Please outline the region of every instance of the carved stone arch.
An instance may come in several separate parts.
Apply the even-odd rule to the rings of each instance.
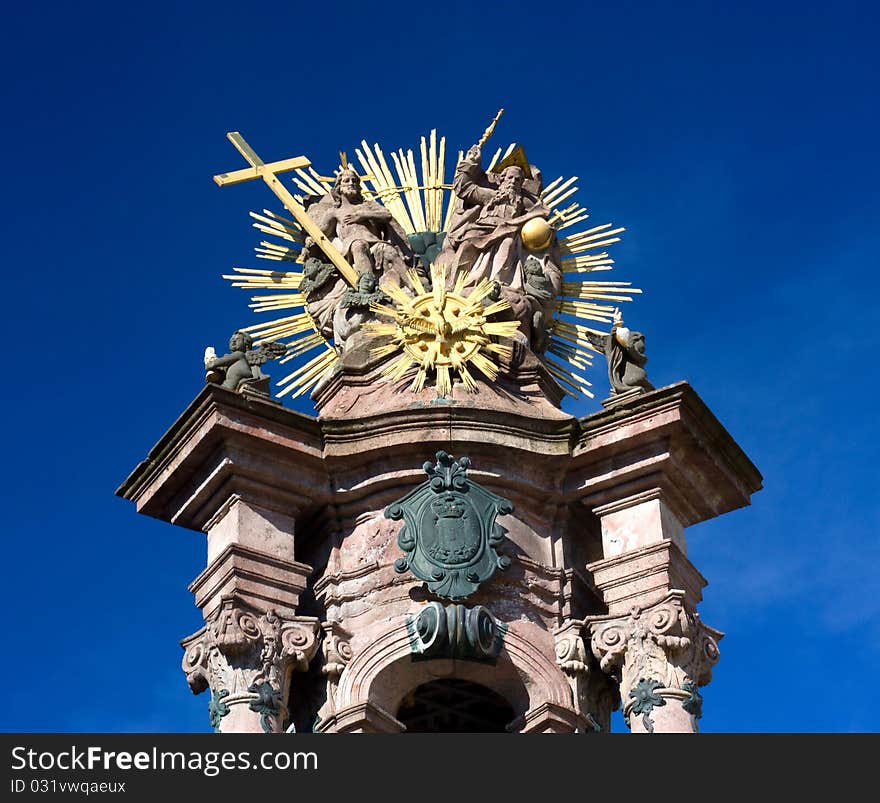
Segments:
[[[361,731],[400,732],[404,726],[394,717],[405,696],[420,685],[443,678],[454,678],[479,684],[504,697],[518,715],[511,726],[512,730],[550,730],[573,731],[578,728],[578,716],[573,707],[570,687],[564,674],[548,655],[553,655],[552,637],[540,628],[523,622],[512,622],[504,638],[504,646],[495,664],[461,660],[441,659],[414,661],[406,617],[398,617],[355,655],[340,677],[334,719],[320,724],[321,731]]]

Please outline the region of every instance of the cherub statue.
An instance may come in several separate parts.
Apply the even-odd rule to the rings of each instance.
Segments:
[[[640,332],[632,331],[623,325],[622,315],[619,309],[614,309],[611,334],[605,335],[587,333],[587,337],[595,348],[606,355],[608,374],[612,397],[635,390],[646,391],[655,389],[649,381],[644,367],[647,361],[645,353],[645,336]]]
[[[217,358],[213,347],[206,347],[204,361],[206,372],[206,382],[222,383],[223,387],[236,391],[241,389],[243,385],[269,379],[263,373],[260,366],[268,361],[282,356],[288,349],[284,344],[274,341],[265,342],[255,349],[253,347],[253,339],[246,333],[237,329],[231,337],[229,343],[229,353]]]

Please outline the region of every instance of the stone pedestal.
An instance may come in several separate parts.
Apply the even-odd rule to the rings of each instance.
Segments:
[[[371,369],[342,368],[315,394],[322,415],[317,419],[213,385],[205,388],[118,491],[142,512],[207,535],[206,569],[190,585],[207,626],[184,641],[184,668],[194,692],[211,688],[210,717],[219,731],[311,730],[326,732],[402,732],[450,721],[469,727],[525,732],[607,732],[613,707],[621,703],[633,730],[693,730],[721,634],[701,624],[695,610],[706,582],[686,557],[685,527],[748,504],[761,476],[691,388],[682,383],[633,397],[580,420],[564,414],[546,394],[547,377],[540,364],[523,363],[502,385],[482,385],[476,396],[455,388],[451,399],[436,399],[432,391],[408,395],[376,381]],[[453,604],[434,596],[412,574],[395,572],[401,523],[384,517],[385,508],[426,479],[421,466],[439,450],[472,460],[468,478],[513,503],[514,512],[497,517],[506,537],[498,548],[511,562],[461,603],[489,610],[499,641],[488,653],[428,652],[413,634],[418,615],[431,603]]]

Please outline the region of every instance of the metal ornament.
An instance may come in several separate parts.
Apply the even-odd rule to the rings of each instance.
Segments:
[[[445,658],[494,663],[503,647],[503,640],[507,630],[507,625],[497,620],[486,607],[478,605],[470,609],[461,604],[446,605],[435,601],[427,604],[418,615],[410,618],[407,625],[414,660]]]
[[[394,520],[403,519],[405,523],[398,535],[398,545],[407,554],[394,562],[395,572],[402,573],[408,571],[427,583],[428,589],[439,597],[455,600],[463,599],[473,593],[499,569],[507,569],[511,559],[498,553],[495,548],[504,541],[504,532],[495,522],[496,516],[511,513],[515,507],[511,502],[491,492],[466,477],[470,461],[466,456],[455,461],[446,451],[436,453],[437,465],[426,462],[423,467],[430,479],[385,510],[385,517]]]

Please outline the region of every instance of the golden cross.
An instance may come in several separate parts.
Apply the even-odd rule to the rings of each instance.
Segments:
[[[344,278],[351,286],[356,288],[358,283],[358,273],[332,243],[278,178],[278,174],[310,166],[310,161],[302,156],[265,164],[238,132],[229,132],[227,138],[252,167],[232,172],[215,175],[214,180],[220,187],[260,178],[265,182],[295,219],[315,242]]]

